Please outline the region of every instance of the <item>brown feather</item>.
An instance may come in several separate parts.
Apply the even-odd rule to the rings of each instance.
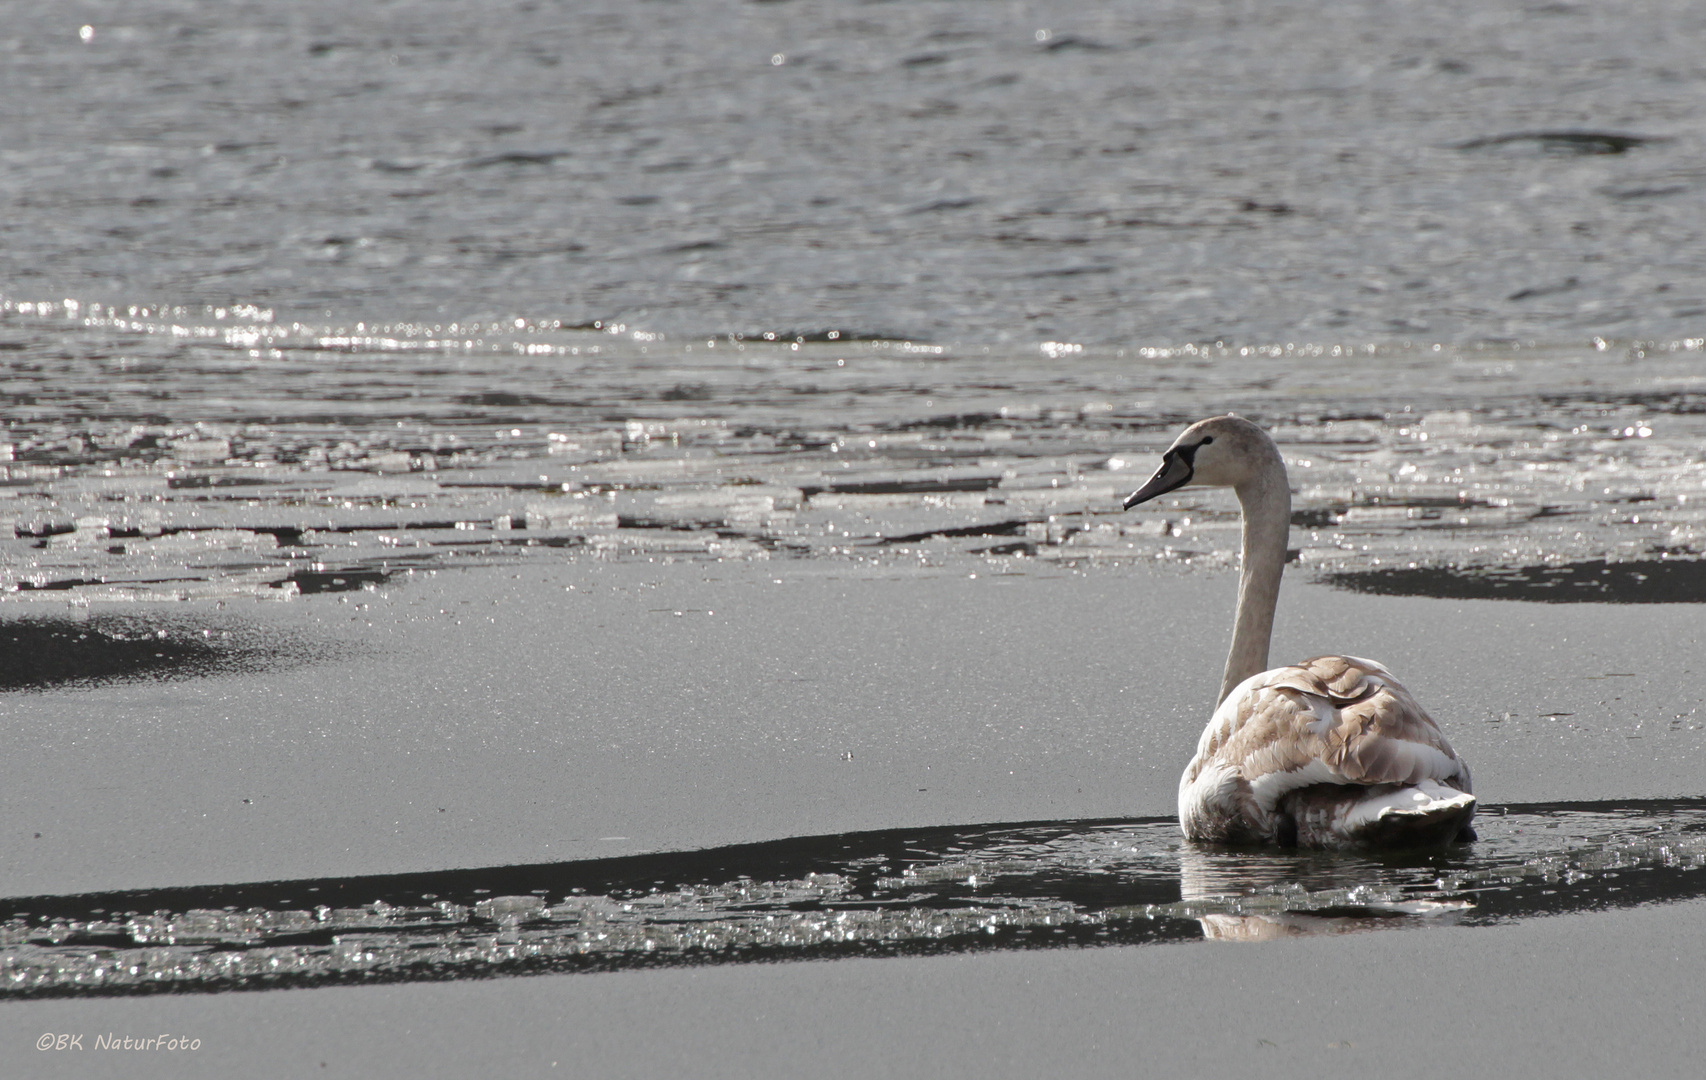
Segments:
[[[1468,772],[1436,724],[1391,673],[1375,663],[1342,656],[1324,656],[1266,672],[1222,705],[1185,774],[1186,786],[1213,766],[1225,784],[1217,805],[1203,805],[1189,831],[1195,839],[1271,842],[1298,826],[1289,816],[1308,807],[1307,817],[1327,821],[1332,807],[1428,780],[1468,793]],[[1311,785],[1306,801],[1280,796],[1285,805],[1262,806],[1256,790],[1297,790],[1291,785]]]

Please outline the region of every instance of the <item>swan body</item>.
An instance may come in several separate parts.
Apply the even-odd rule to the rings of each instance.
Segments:
[[[1127,508],[1184,486],[1227,486],[1237,492],[1243,512],[1243,554],[1237,613],[1219,703],[1179,784],[1179,818],[1186,837],[1202,842],[1320,847],[1429,847],[1474,837],[1469,825],[1476,805],[1468,765],[1457,756],[1436,724],[1383,664],[1357,657],[1329,655],[1266,671],[1267,657],[1290,523],[1290,490],[1283,462],[1268,434],[1245,419],[1229,414],[1194,423],[1175,440],[1154,477],[1124,502]]]

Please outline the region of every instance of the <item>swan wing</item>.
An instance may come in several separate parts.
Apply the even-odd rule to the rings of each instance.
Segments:
[[[1181,780],[1180,811],[1188,835],[1205,839],[1260,840],[1273,833],[1275,808],[1288,792],[1320,784],[1356,786],[1439,784],[1468,794],[1470,774],[1433,721],[1389,671],[1376,662],[1345,656],[1325,656],[1260,673],[1244,681],[1225,699],[1203,733],[1197,752]]]
[[[1323,732],[1322,758],[1347,782],[1366,784],[1415,784],[1428,779],[1467,793],[1471,791],[1469,772],[1434,721],[1390,672],[1376,662],[1347,656],[1321,656],[1298,664],[1324,687],[1338,720]]]

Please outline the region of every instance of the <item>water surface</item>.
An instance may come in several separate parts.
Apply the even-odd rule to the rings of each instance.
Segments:
[[[784,840],[736,847],[551,865],[4,900],[0,994],[15,996],[203,991],[755,962],[1217,939],[1243,941],[1432,925],[1489,925],[1546,915],[1697,898],[1706,894],[1706,805],[1693,799],[1491,807],[1477,819],[1481,840],[1437,853],[1350,854],[1216,850],[1183,843],[1172,820],[1079,821],[917,829]]]
[[[1441,2],[959,4],[950,2],[472,3],[414,0],[377,6],[260,0],[202,8],[145,2],[29,5],[1,27],[0,291],[12,296],[191,305],[249,303],[342,323],[503,318],[621,321],[685,334],[848,331],[944,342],[1129,344],[1539,340],[1694,337],[1706,312],[1706,172],[1700,168],[1706,81],[1696,50],[1706,15],[1686,0],[1625,5]]]
[[[1236,565],[1236,507],[1224,493],[1184,493],[1128,514],[1118,508],[1184,423],[1233,408],[1274,431],[1296,487],[1292,572],[1362,592],[1571,603],[1698,603],[1706,593],[1706,131],[1700,5],[1273,3],[1263,5],[848,3],[234,3],[206,9],[144,3],[34,5],[0,30],[0,692],[33,739],[28,704],[97,684],[172,677],[203,686],[330,656],[330,645],[283,638],[259,604],[335,605],[446,569],[734,562],[779,584],[804,567],[997,576],[1082,572],[1138,560],[1184,571]],[[1422,858],[1201,852],[1160,819],[1084,820],[861,833],[588,862],[27,898],[0,903],[0,992],[19,997],[239,988],[1291,934],[1492,922],[1701,896],[1701,806],[1687,800],[1494,807],[1476,845]],[[138,781],[130,794],[206,818],[205,798]],[[456,736],[493,737],[460,713],[432,716]],[[359,743],[335,709],[311,721]],[[327,783],[308,755],[273,760]],[[1681,673],[1642,674],[1671,697]]]
[[[595,331],[520,321],[365,326],[280,323],[269,311],[0,302],[0,373],[7,438],[0,451],[0,587],[12,601],[73,602],[289,596],[372,588],[415,569],[536,559],[799,559],[1002,567],[1140,559],[1229,567],[1237,556],[1237,506],[1224,492],[1185,492],[1129,514],[1119,509],[1178,429],[1195,418],[1233,408],[1269,426],[1285,453],[1294,485],[1294,559],[1302,571],[1365,590],[1557,600],[1687,600],[1697,595],[1706,538],[1706,339],[1576,346],[1095,347],[1051,342],[1029,349],[869,341],[672,337],[618,323]],[[1551,588],[1565,576],[1615,579],[1617,588]]]

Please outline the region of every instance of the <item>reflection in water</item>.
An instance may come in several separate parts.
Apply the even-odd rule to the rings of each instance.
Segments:
[[[1177,908],[1180,913],[1195,912],[1205,939],[1232,941],[1263,941],[1305,935],[1358,932],[1404,926],[1418,917],[1447,922],[1474,906],[1465,899],[1425,899],[1415,888],[1379,889],[1380,865],[1375,861],[1299,849],[1294,853],[1251,853],[1183,845],[1179,850],[1181,901]],[[1389,863],[1401,868],[1403,861]]]
[[[856,956],[882,956],[1208,939],[1250,940],[1442,923],[1481,925],[1547,914],[1607,909],[1706,896],[1706,799],[1562,803],[1488,808],[1477,821],[1481,840],[1444,851],[1403,855],[1217,850],[1186,846],[1169,818],[898,830],[559,864],[0,900],[0,992],[20,997],[222,990]]]

